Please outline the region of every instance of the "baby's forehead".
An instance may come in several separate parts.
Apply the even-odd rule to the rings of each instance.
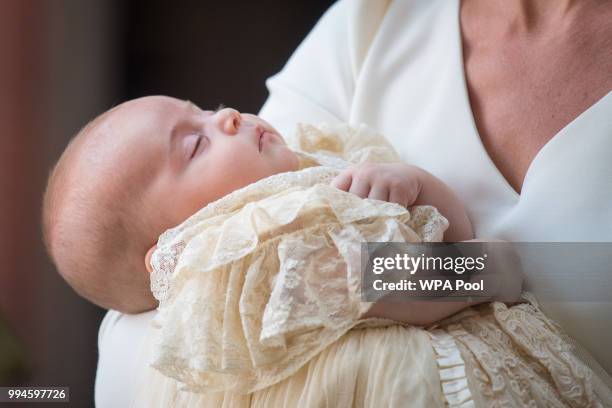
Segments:
[[[89,182],[89,180],[98,180],[98,185],[110,187],[111,181],[116,187],[147,183],[163,162],[168,143],[165,136],[171,123],[167,120],[173,108],[174,101],[160,98],[132,101],[118,106],[106,112],[85,128],[75,156],[76,160],[71,172],[77,182]]]
[[[148,124],[152,127],[159,127],[159,122],[175,113],[177,109],[179,101],[168,97],[147,97],[128,101],[111,109],[104,114],[97,127],[103,130],[108,130],[109,128],[124,127],[124,131],[137,126],[146,126]]]
[[[164,133],[168,132],[177,120],[181,105],[187,103],[173,98],[160,96],[140,98],[126,102],[106,112],[90,131],[94,143],[100,143],[117,147],[124,146],[128,143],[150,144],[157,138],[162,138]]]
[[[181,110],[186,106],[190,104],[190,102],[167,96],[148,96],[127,101],[117,106],[114,110],[116,114],[137,115],[148,115],[171,114]]]

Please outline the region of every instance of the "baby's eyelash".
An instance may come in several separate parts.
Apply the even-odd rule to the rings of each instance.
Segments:
[[[219,104],[217,108],[214,111],[215,113],[227,107],[225,105],[221,103],[222,104]]]
[[[193,158],[199,147],[202,142],[203,137],[204,136],[200,135],[197,140],[192,153],[191,154],[190,159]]]

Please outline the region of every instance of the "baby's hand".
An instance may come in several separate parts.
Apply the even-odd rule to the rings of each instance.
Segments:
[[[401,163],[383,164],[366,163],[352,166],[339,174],[332,182],[332,186],[344,191],[353,193],[363,198],[370,198],[399,204],[405,207],[413,205],[418,198],[422,185],[422,170],[417,167]]]
[[[449,221],[450,225],[444,235],[445,242],[457,242],[473,238],[473,230],[465,208],[459,199],[449,187],[436,177],[421,168],[401,163],[385,164],[378,164],[367,163],[351,167],[340,174],[332,181],[332,186],[358,195],[363,198],[372,198],[397,203],[407,208],[416,205],[433,205]]]

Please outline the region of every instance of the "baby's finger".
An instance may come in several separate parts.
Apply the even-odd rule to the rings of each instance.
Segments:
[[[391,189],[391,190],[389,194],[389,202],[396,203],[404,207],[406,207],[413,203],[408,203],[409,199],[408,198],[408,194],[402,189]]]
[[[371,188],[368,195],[368,198],[375,199],[383,201],[388,201],[389,194],[389,190],[388,189],[384,184],[380,183],[376,184],[376,182]]]
[[[370,185],[368,181],[367,181],[362,178],[355,178],[357,179],[353,179],[350,187],[349,192],[354,194],[362,198],[367,198],[370,190]]]
[[[331,185],[334,187],[344,191],[348,191],[351,186],[352,180],[352,172],[350,171],[344,171],[341,173],[333,179]]]

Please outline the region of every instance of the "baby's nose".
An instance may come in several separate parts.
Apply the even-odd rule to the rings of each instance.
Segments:
[[[220,127],[223,132],[230,135],[235,135],[238,131],[241,124],[241,117],[240,113],[236,110],[231,108],[225,108],[217,112]]]

